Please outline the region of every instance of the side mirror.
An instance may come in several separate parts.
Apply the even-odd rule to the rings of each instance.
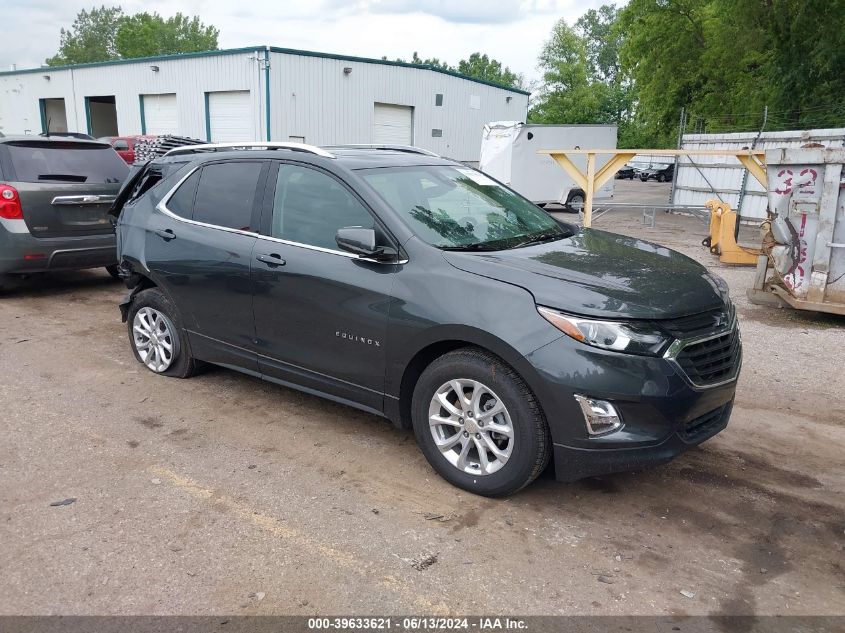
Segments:
[[[376,246],[376,234],[375,229],[359,227],[346,227],[338,230],[335,239],[339,248],[344,251],[356,254],[364,258],[373,259],[379,261],[392,261],[396,259],[397,254],[394,248]]]

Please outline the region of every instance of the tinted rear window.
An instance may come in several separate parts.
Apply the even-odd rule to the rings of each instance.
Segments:
[[[172,196],[167,203],[167,208],[173,213],[182,217],[190,219],[192,216],[194,197],[197,187],[200,172],[198,169],[186,180],[180,186]]]
[[[15,174],[15,179],[20,182],[58,182],[69,183],[74,182],[90,184],[121,183],[128,175],[128,167],[112,148],[98,144],[67,143],[57,142],[48,143],[28,142],[6,144]]]
[[[207,165],[203,168],[195,198],[193,219],[208,224],[242,230],[250,230],[252,212],[258,181],[262,167],[261,162],[231,162]]]

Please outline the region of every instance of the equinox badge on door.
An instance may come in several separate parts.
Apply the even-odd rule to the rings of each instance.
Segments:
[[[347,340],[351,342],[360,342],[360,343],[377,347],[380,347],[380,341],[347,333],[346,332],[336,331],[336,337],[342,338]]]

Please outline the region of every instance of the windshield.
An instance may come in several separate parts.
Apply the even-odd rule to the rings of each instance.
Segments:
[[[397,211],[421,239],[436,247],[451,250],[500,250],[568,237],[573,233],[562,226],[540,208],[477,171],[457,166],[414,166],[359,170],[361,175],[393,209]]]

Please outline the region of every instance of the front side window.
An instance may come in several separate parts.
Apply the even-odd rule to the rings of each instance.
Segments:
[[[209,164],[202,168],[193,205],[193,220],[217,226],[247,231],[251,231],[251,220],[262,163],[245,161]]]
[[[394,210],[398,212],[416,234],[425,241],[439,248],[461,250],[498,250],[567,237],[573,233],[559,224],[540,208],[479,172],[458,166],[442,165],[365,169],[358,172]]]
[[[338,249],[335,239],[336,233],[340,228],[351,227],[375,228],[373,218],[364,206],[338,181],[324,173],[298,165],[280,164],[274,197],[272,232],[273,237],[303,244],[334,250]]]

